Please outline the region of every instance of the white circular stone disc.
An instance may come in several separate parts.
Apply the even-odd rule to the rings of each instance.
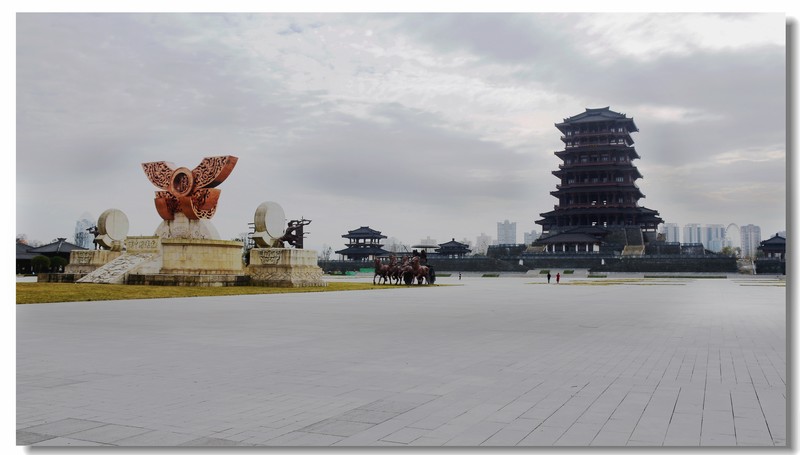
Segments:
[[[284,234],[286,221],[284,211],[280,205],[275,202],[267,201],[259,205],[255,213],[254,222],[256,232],[266,232],[271,238],[275,239],[279,238]]]
[[[127,216],[121,211],[117,209],[108,209],[101,214],[98,220],[98,229],[101,233],[105,233],[111,240],[124,240],[127,236],[129,228],[129,222]]]

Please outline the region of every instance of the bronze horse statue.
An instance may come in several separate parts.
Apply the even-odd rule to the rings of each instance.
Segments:
[[[388,280],[389,266],[381,262],[379,258],[376,257],[374,260],[375,267],[375,273],[373,277],[373,285],[376,285],[375,278],[379,276],[383,279],[383,284],[385,284]]]
[[[396,257],[393,255],[391,255],[389,265],[388,276],[391,284],[396,285],[400,283],[402,275],[402,265],[398,265],[396,261]],[[407,261],[407,259],[404,259],[404,265]]]
[[[420,265],[420,258],[417,256],[411,258],[411,269],[413,273],[413,277],[411,281],[413,284],[413,278],[416,278],[418,284],[423,284],[423,281],[428,284],[433,284],[432,272],[431,268],[426,265]]]

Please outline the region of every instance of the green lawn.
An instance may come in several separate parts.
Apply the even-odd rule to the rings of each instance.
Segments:
[[[243,295],[309,292],[323,292],[405,288],[407,286],[374,285],[370,283],[342,282],[332,282],[326,287],[306,287],[294,288],[249,286],[221,287],[159,286],[135,285],[123,285],[72,283],[16,283],[16,304],[25,304],[63,302],[164,298]]]

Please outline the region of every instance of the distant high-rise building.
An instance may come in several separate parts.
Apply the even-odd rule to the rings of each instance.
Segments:
[[[538,239],[540,235],[536,230],[532,230],[531,232],[524,232],[523,235],[524,239],[524,243],[527,245],[531,245],[534,241]]]
[[[479,254],[486,255],[488,248],[492,243],[492,238],[484,233],[476,238],[476,242],[475,247],[473,250],[473,254]]]
[[[507,219],[503,222],[497,222],[497,244],[501,245],[508,244],[517,244],[516,235],[516,222],[509,222]]]
[[[438,244],[436,240],[431,238],[428,235],[425,239],[421,239],[419,243],[421,245],[428,245],[437,246]]]
[[[691,223],[684,226],[683,231],[683,237],[682,243],[689,244],[695,244],[702,243],[702,229],[701,224]]]
[[[742,256],[754,258],[761,241],[761,236],[760,227],[755,225],[749,224],[740,227],[741,237]]]
[[[707,250],[715,252],[720,252],[725,244],[725,233],[726,229],[724,225],[718,224],[710,224],[705,226],[704,225],[702,242]]]
[[[680,228],[678,224],[674,223],[665,223],[663,226],[663,231],[665,235],[665,242],[680,243]]]
[[[408,248],[402,241],[395,237],[388,237],[385,242],[384,250],[391,252],[407,252]]]

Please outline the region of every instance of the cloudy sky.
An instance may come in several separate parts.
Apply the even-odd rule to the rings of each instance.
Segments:
[[[309,217],[307,248],[344,248],[343,233],[367,225],[409,245],[429,236],[441,243],[453,238],[473,240],[483,232],[495,238],[497,221],[517,221],[518,241],[558,201],[549,194],[559,182],[551,173],[561,161],[552,153],[564,147],[554,124],[587,108],[610,107],[633,118],[640,130],[633,135],[641,159],[635,162],[641,173],[642,205],[659,211],[665,222],[761,225],[764,239],[786,228],[786,17],[782,14],[584,14],[570,13],[352,14],[270,13],[248,14],[57,14],[31,13],[16,15],[16,233],[45,243],[58,236],[72,239],[76,221],[86,212],[94,219],[108,207],[123,210],[130,220],[130,235],[152,235],[160,221],[153,204],[154,187],[145,176],[139,163],[164,160],[193,169],[204,156],[235,155],[240,161],[224,184],[214,224],[225,240],[246,231],[260,202],[277,201],[289,218]]]

